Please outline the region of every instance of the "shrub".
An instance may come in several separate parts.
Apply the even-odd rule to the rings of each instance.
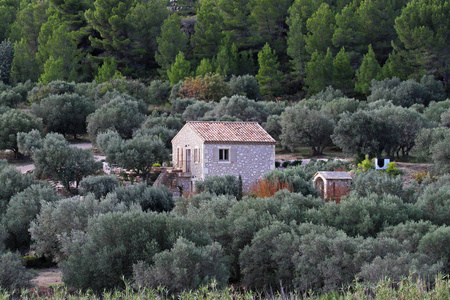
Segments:
[[[134,282],[140,287],[154,287],[163,286],[171,292],[179,292],[190,289],[196,289],[203,285],[208,284],[211,280],[215,280],[219,287],[223,287],[228,283],[229,273],[228,261],[222,248],[219,243],[215,243],[201,247],[197,246],[185,238],[179,237],[171,250],[167,250],[157,254],[154,257],[155,264],[150,267],[141,262],[133,266]]]
[[[13,290],[18,290],[24,288],[28,288],[32,286],[30,281],[33,277],[31,273],[25,268],[19,255],[9,252],[0,254],[0,289]]]
[[[393,177],[397,176],[401,174],[401,172],[398,168],[396,163],[395,162],[391,162],[387,164],[387,168],[386,168],[385,172],[392,177]]]
[[[413,175],[413,179],[419,183],[420,185],[425,180],[427,179],[432,182],[436,181],[437,179],[433,174],[428,172],[424,170],[416,172]]]
[[[388,194],[379,194],[372,193],[365,196],[360,196],[352,193],[348,198],[341,199],[340,205],[334,202],[328,202],[318,210],[310,210],[308,213],[310,220],[317,224],[322,224],[332,226],[345,232],[351,236],[355,236],[359,235],[365,237],[374,236],[386,227],[390,225],[396,225],[411,219],[418,219],[419,213],[416,208],[409,204],[405,204],[399,197]]]
[[[10,249],[19,249],[21,250],[29,248],[31,238],[28,230],[32,221],[36,218],[40,211],[42,201],[54,202],[60,199],[60,198],[50,186],[42,184],[35,184],[30,186],[21,192],[13,196],[8,204],[7,209],[2,221],[9,235],[7,242]]]
[[[362,238],[353,238],[349,237],[343,232],[331,227],[308,224],[301,224],[297,230],[300,237],[300,245],[296,249],[297,255],[292,256],[294,271],[293,285],[295,289],[304,292],[311,290],[315,290],[326,291],[335,290],[352,282],[356,273],[360,267],[356,258],[358,247],[362,242]]]
[[[281,282],[283,288],[292,289],[292,282],[294,275],[294,266],[292,260],[296,253],[296,249],[299,245],[299,237],[291,227],[281,222],[275,222],[275,223],[261,229],[254,236],[250,244],[244,248],[239,257],[239,263],[241,270],[242,278],[242,282],[246,287],[259,290],[272,288],[278,291]]]
[[[409,252],[403,252],[397,255],[389,253],[388,255],[382,258],[377,256],[371,263],[364,264],[357,276],[365,281],[372,282],[374,283],[387,278],[394,281],[398,281],[410,275],[419,278],[427,280],[432,280],[436,275],[442,271],[442,263],[433,263],[430,258],[424,255],[408,253]]]
[[[146,102],[152,105],[162,105],[168,102],[171,89],[169,81],[157,80],[152,80],[148,89],[149,98]]]
[[[195,103],[188,105],[182,115],[183,120],[188,121],[195,121],[200,120],[204,117],[206,113],[212,110],[213,110],[217,103],[213,102],[197,101]]]
[[[422,238],[428,233],[436,230],[437,226],[432,224],[430,221],[425,221],[421,220],[417,222],[413,221],[409,221],[393,226],[386,227],[384,230],[377,235],[377,239],[390,238],[394,239],[400,243],[401,247],[401,251],[406,251],[412,253],[414,253],[418,251],[419,244]]]
[[[431,184],[424,189],[423,193],[419,197],[416,203],[417,208],[424,212],[425,217],[430,220],[435,224],[440,225],[450,225],[450,176],[447,175],[442,177],[437,181]]]
[[[237,118],[243,121],[255,121],[261,123],[266,121],[269,115],[269,113],[266,107],[262,102],[258,102],[251,100],[244,96],[234,95],[234,96],[222,98],[218,104],[210,111],[205,114],[205,118],[211,118],[220,119],[221,117],[226,115],[232,117]]]
[[[207,102],[214,101],[219,101],[223,97],[229,96],[229,85],[224,81],[224,77],[218,74],[209,74],[202,76],[198,76],[194,78],[189,77],[185,79],[177,95],[181,98],[194,98],[198,100],[203,100]]]
[[[22,100],[22,96],[18,93],[17,93],[12,90],[8,90],[10,91],[4,91],[0,93],[0,105],[6,106],[12,108],[17,106]]]
[[[138,100],[142,101],[148,104],[148,100],[152,98],[149,95],[149,91],[148,87],[138,80],[122,78],[120,79],[112,79],[108,81],[98,85],[96,88],[95,99],[101,98],[108,92],[112,92],[115,90],[121,93],[127,94]]]
[[[291,191],[291,189],[287,183],[285,182],[279,182],[281,181],[273,182],[269,181],[266,179],[259,179],[254,185],[250,187],[250,193],[255,196],[258,197],[262,198],[269,197],[273,196],[276,192],[285,189]]]
[[[79,191],[80,195],[86,195],[89,193],[93,193],[97,199],[101,199],[100,198],[105,196],[109,193],[114,191],[119,185],[119,181],[116,176],[111,176],[106,175],[102,176],[89,176],[82,179],[79,186]]]
[[[89,288],[98,291],[120,287],[124,285],[123,279],[128,280],[132,277],[133,265],[140,261],[144,261],[148,263],[153,263],[155,254],[172,248],[178,238],[183,237],[193,242],[200,247],[211,243],[210,239],[198,228],[193,227],[189,221],[166,214],[154,213],[147,213],[136,210],[123,213],[112,213],[102,214],[90,219],[85,232],[73,231],[71,235],[66,235],[61,238],[64,254],[68,258],[60,263],[64,280],[68,286],[85,289]]]
[[[87,117],[87,131],[92,142],[95,142],[97,135],[109,129],[115,129],[120,134],[122,138],[131,138],[132,136],[133,130],[140,127],[143,122],[145,117],[142,111],[142,106],[139,102],[126,99],[122,97],[118,97],[98,109],[92,114]]]
[[[441,261],[443,263],[444,271],[447,275],[450,270],[450,249],[448,246],[450,243],[450,226],[441,226],[435,230],[428,233],[420,240],[419,247],[419,251],[427,255],[435,262]]]
[[[231,91],[231,95],[240,95],[248,97],[249,99],[258,100],[262,99],[260,92],[259,84],[255,77],[251,75],[245,75],[237,76],[237,78],[234,74],[231,78],[229,83]]]
[[[46,98],[51,95],[61,95],[67,93],[75,93],[76,86],[75,83],[70,83],[63,81],[56,80],[51,82],[47,85],[40,83],[33,88],[28,94],[28,100],[31,104],[35,103],[38,104],[42,99]]]
[[[196,181],[195,190],[199,193],[206,192],[217,195],[232,195],[236,197],[242,192],[239,189],[239,183],[237,178],[233,175],[229,175],[223,176],[214,175],[212,176],[207,176],[204,180],[200,181]]]
[[[42,202],[42,206],[40,211],[35,220],[31,223],[29,231],[33,242],[32,247],[38,255],[44,255],[51,258],[56,262],[63,261],[66,257],[62,252],[59,237],[60,237],[73,231],[84,230],[88,224],[88,221],[91,216],[112,211],[124,211],[128,209],[122,205],[118,204],[116,199],[110,198],[100,201],[96,199],[92,193],[83,198],[79,197],[68,198],[55,202]]]
[[[157,111],[153,111],[151,115],[150,114],[142,125],[142,129],[150,129],[157,126],[163,126],[168,128],[169,129],[178,131],[183,127],[184,123],[182,118],[178,115],[173,115],[165,113],[160,114],[159,115]]]
[[[0,160],[0,216],[6,212],[7,206],[11,198],[16,194],[24,190],[33,184],[34,180],[32,175],[27,174],[25,175],[21,174],[19,170],[12,166],[9,166],[4,160]]]
[[[369,157],[370,156],[366,155],[364,160],[359,163],[358,164],[357,168],[358,167],[357,171],[362,172],[366,172],[369,170],[373,170],[375,167],[374,159],[369,159]]]
[[[388,79],[381,81],[373,81],[371,89],[371,94],[368,98],[369,103],[382,99],[391,100],[396,105],[400,105],[405,107],[409,107],[416,103],[423,104],[426,106],[432,101],[441,101],[445,99],[445,93],[443,87],[442,82],[436,81],[432,75],[426,75],[421,78],[420,82],[416,82],[415,80],[411,79],[401,82],[398,78]]]
[[[380,196],[386,194],[395,195],[399,197],[404,197],[403,183],[400,177],[392,178],[387,174],[376,170],[372,170],[367,172],[363,173],[356,174],[353,179],[352,188],[353,193],[354,193],[361,197],[366,197],[370,194],[374,193]]]
[[[173,114],[181,114],[185,111],[188,106],[197,102],[198,100],[194,98],[173,98],[175,99],[171,99],[171,107],[170,112]]]
[[[296,166],[296,167],[284,169],[285,170],[280,170],[276,169],[269,172],[264,175],[264,179],[265,179],[274,184],[278,182],[285,183],[289,186],[292,191],[296,193],[301,193],[304,195],[315,195],[316,193],[315,189],[313,188],[312,184],[307,177],[307,175],[304,170],[302,166]]]
[[[156,212],[171,211],[174,206],[173,194],[170,189],[165,186],[159,186],[155,187],[144,184],[136,184],[129,187],[121,187],[117,188],[111,196],[116,197],[118,202],[124,204],[128,207],[130,207],[134,204],[138,204],[142,209],[144,211],[158,211]]]

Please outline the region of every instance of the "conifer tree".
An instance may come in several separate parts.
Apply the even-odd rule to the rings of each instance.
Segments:
[[[409,74],[413,73],[412,69],[405,60],[399,52],[393,50],[389,55],[386,61],[381,70],[382,76],[384,78],[391,78],[396,77],[402,80],[406,80]]]
[[[213,64],[210,59],[205,58],[203,59],[202,59],[196,70],[196,76],[204,76],[211,73],[214,73],[215,69]]]
[[[5,40],[0,43],[0,79],[3,83],[8,84],[10,79],[10,75],[12,63],[14,56],[14,46],[9,39]]]
[[[198,10],[195,26],[195,33],[192,39],[194,55],[199,60],[206,58],[212,58],[216,53],[223,37],[223,20],[221,15],[216,6],[215,1],[211,0],[203,0],[201,4],[199,11]]]
[[[251,37],[250,29],[251,25],[251,21],[249,17],[251,11],[250,0],[219,0],[218,3],[223,20],[224,28],[224,33],[229,34],[233,43],[239,48],[237,49],[245,48],[249,48],[251,44],[250,35]]]
[[[306,49],[309,54],[312,54],[316,50],[323,53],[327,52],[327,48],[332,46],[332,38],[335,28],[334,15],[330,8],[328,4],[323,3],[318,9],[307,21],[306,26],[308,30],[308,33],[305,39],[306,43]]]
[[[229,35],[226,35],[223,40],[216,58],[216,64],[217,68],[216,72],[220,74],[230,76],[238,73],[238,51],[236,45],[232,43]]]
[[[381,79],[381,69],[380,65],[377,60],[374,52],[370,44],[368,48],[368,53],[365,55],[362,63],[360,69],[356,72],[356,76],[355,91],[359,92],[365,95],[368,95],[370,86],[373,79],[377,80]]]
[[[353,81],[354,73],[350,63],[350,58],[344,47],[343,47],[334,59],[333,64],[334,71],[333,74],[333,86],[338,89],[348,94],[352,90],[353,86]]]
[[[188,37],[185,33],[181,31],[181,17],[176,14],[172,14],[164,22],[161,28],[161,35],[157,38],[158,50],[155,55],[155,59],[160,66],[160,73],[165,76],[167,74],[167,70],[175,61],[176,56],[180,51],[184,53],[187,49],[188,43]]]
[[[44,72],[39,79],[43,83],[49,83],[50,81],[57,80],[78,81],[77,71],[79,67],[79,59],[77,53],[77,44],[73,37],[73,35],[67,31],[65,24],[62,24],[53,32],[45,45],[39,47],[39,52],[41,57],[50,56],[44,63]]]
[[[323,90],[330,85],[332,85],[333,75],[333,57],[330,49],[328,47],[326,55],[321,54],[317,49],[312,55],[311,59],[306,66],[306,75],[305,79],[306,89],[309,93],[315,93],[319,92]]]
[[[304,35],[302,33],[302,24],[300,14],[295,10],[291,8],[289,11],[290,15],[287,20],[287,23],[289,27],[289,30],[287,34],[287,53],[290,58],[291,66],[294,74],[302,76],[304,73],[304,64],[306,56]]]
[[[36,59],[35,54],[29,48],[28,42],[23,38],[20,41],[15,43],[14,52],[14,57],[12,62],[11,75],[11,82],[15,84],[29,80],[33,82],[37,82],[39,75],[39,66]]]
[[[190,62],[186,60],[183,52],[179,52],[179,53],[176,57],[175,61],[171,66],[171,67],[167,72],[168,77],[170,82],[172,86],[176,84],[181,80],[192,75],[191,71]]]
[[[98,73],[95,79],[97,83],[102,83],[107,81],[111,79],[117,79],[124,78],[118,69],[117,70],[118,65],[117,61],[114,58],[110,57],[105,59],[103,65],[98,69]]]
[[[262,49],[258,54],[258,58],[259,68],[258,74],[255,76],[258,81],[260,88],[262,94],[268,96],[273,96],[277,94],[280,90],[280,82],[282,78],[282,74],[279,70],[279,65],[278,58],[274,50],[273,52],[267,42]]]

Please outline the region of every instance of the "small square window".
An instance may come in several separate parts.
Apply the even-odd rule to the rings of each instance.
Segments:
[[[219,161],[229,161],[229,149],[219,149]]]

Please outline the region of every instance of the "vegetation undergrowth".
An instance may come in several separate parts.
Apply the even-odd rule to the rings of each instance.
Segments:
[[[438,275],[433,284],[411,275],[397,282],[387,278],[375,284],[368,284],[357,282],[347,288],[322,294],[311,293],[301,294],[295,291],[291,292],[284,292],[283,289],[275,293],[270,290],[256,292],[249,290],[243,290],[230,286],[224,289],[219,289],[214,281],[197,289],[193,290],[185,291],[176,295],[169,293],[167,289],[163,287],[159,287],[155,289],[141,288],[134,289],[129,283],[123,290],[105,291],[97,295],[91,291],[71,291],[65,286],[56,287],[44,294],[35,290],[23,290],[19,292],[12,293],[4,290],[0,290],[0,300],[18,298],[27,300],[38,299],[58,300],[67,299],[103,299],[107,300],[120,299],[184,299],[188,300],[201,299],[234,299],[238,300],[257,299],[309,299],[313,300],[352,299],[450,299],[450,278],[447,276]]]

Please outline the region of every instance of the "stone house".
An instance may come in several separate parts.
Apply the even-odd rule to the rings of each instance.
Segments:
[[[321,171],[314,174],[313,185],[318,191],[321,197],[326,201],[336,201],[338,204],[340,201],[342,196],[347,195],[351,186],[352,178],[347,172],[327,172]]]
[[[275,168],[275,140],[256,122],[231,122],[193,121],[187,123],[172,140],[172,161],[173,169],[166,172],[177,174],[176,178],[172,175],[172,187],[175,183],[184,192],[195,191],[195,182],[212,175],[228,175],[241,176],[244,192],[249,191],[250,187],[266,173]],[[166,174],[167,178],[171,177]]]

